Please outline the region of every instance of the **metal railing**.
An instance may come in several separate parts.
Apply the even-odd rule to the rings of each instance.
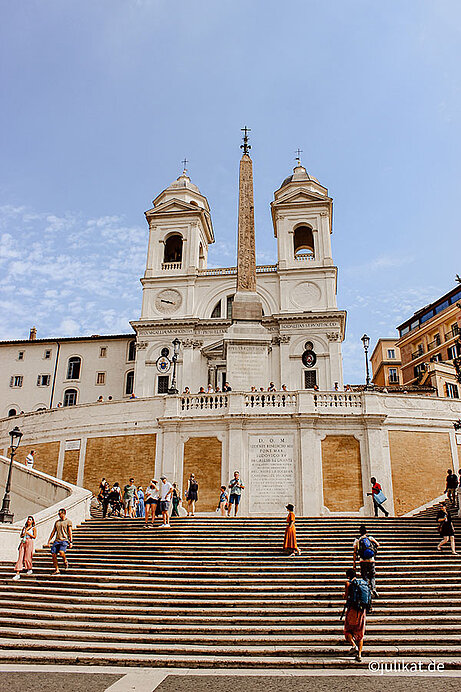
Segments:
[[[424,347],[421,346],[418,350],[412,353],[411,356],[412,360],[419,358],[420,356],[424,354]]]
[[[459,326],[456,324],[457,325],[453,325],[451,329],[446,333],[445,334],[445,341],[448,341],[458,336],[460,332]]]

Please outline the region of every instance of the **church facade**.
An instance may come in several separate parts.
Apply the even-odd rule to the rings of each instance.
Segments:
[[[201,386],[222,389],[227,380],[233,389],[266,388],[271,380],[278,390],[284,385],[290,390],[309,388],[331,389],[342,386],[341,342],[344,338],[346,315],[336,304],[337,269],[334,264],[331,251],[332,203],[327,191],[299,164],[275,193],[272,208],[274,232],[277,239],[277,265],[255,266],[256,294],[261,304],[260,335],[240,350],[231,375],[229,368],[229,340],[224,338],[235,319],[234,300],[237,289],[237,268],[207,268],[208,247],[214,242],[214,234],[208,202],[185,172],[155,199],[146,216],[149,227],[149,246],[143,285],[143,299],[140,320],[131,323],[137,334],[137,355],[135,371],[135,391],[138,396],[149,396],[166,392],[171,384],[171,340],[177,337],[181,342],[178,360],[177,383],[181,392],[186,386],[195,394]],[[250,349],[262,341],[263,345],[256,353]],[[310,358],[302,355],[310,351]]]
[[[252,164],[246,140],[240,164],[237,265],[230,268],[207,267],[207,254],[215,236],[208,202],[185,172],[156,198],[147,214],[149,241],[140,318],[132,322],[133,334],[70,340],[11,342],[0,345],[0,358],[8,367],[2,385],[4,418],[0,420],[0,444],[7,453],[9,429],[18,424],[25,437],[16,457],[21,461],[32,447],[36,450],[35,466],[45,472],[97,492],[102,475],[123,485],[131,476],[142,486],[164,474],[184,492],[191,472],[199,482],[198,512],[215,510],[221,484],[227,485],[236,469],[245,487],[240,512],[250,516],[283,514],[288,501],[303,515],[350,514],[363,517],[374,511],[369,494],[371,476],[376,477],[385,490],[388,511],[403,515],[438,496],[447,468],[460,468],[461,437],[452,424],[461,417],[461,401],[372,391],[344,391],[341,352],[347,314],[336,305],[337,270],[331,252],[332,202],[327,190],[299,163],[276,191],[271,205],[278,263],[268,266],[256,266]],[[39,405],[32,406],[34,387],[41,387]],[[50,386],[55,392],[45,397],[43,387]]]

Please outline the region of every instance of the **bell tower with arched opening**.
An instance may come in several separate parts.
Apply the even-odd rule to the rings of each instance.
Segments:
[[[149,242],[145,275],[141,280],[143,285],[143,302],[141,319],[157,319],[167,316],[192,316],[194,301],[193,292],[194,282],[192,278],[197,276],[197,271],[206,269],[207,265],[208,246],[215,241],[208,202],[184,170],[181,176],[153,200],[153,208],[145,213],[149,228]],[[185,289],[178,291],[177,284],[179,277]]]

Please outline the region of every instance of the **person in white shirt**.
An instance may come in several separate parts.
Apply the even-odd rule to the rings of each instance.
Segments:
[[[150,526],[154,525],[155,516],[158,502],[159,494],[156,480],[152,479],[150,484],[147,487],[144,495],[145,501],[145,528],[147,528],[149,524],[149,512],[151,516]]]
[[[160,508],[162,513],[163,521],[161,528],[170,528],[168,511],[169,509],[170,498],[172,494],[173,488],[172,484],[165,478],[167,477],[161,476],[160,495]]]
[[[31,450],[29,454],[26,457],[25,461],[26,467],[32,469],[34,465],[34,462],[35,450]]]

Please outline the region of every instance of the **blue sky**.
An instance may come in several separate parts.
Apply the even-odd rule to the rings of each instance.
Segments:
[[[128,320],[138,318],[148,233],[143,214],[155,196],[180,174],[183,156],[188,157],[190,176],[210,202],[217,241],[210,252],[211,265],[234,265],[240,126],[250,126],[255,178],[257,250],[260,264],[276,260],[269,205],[274,192],[294,166],[294,150],[301,147],[303,163],[334,197],[333,255],[339,268],[338,305],[348,311],[347,338],[343,346],[345,381],[363,380],[363,353],[360,338],[365,330],[373,339],[393,334],[397,324],[453,286],[455,273],[461,273],[458,205],[460,196],[461,44],[461,6],[457,0],[403,0],[378,3],[373,0],[293,0],[288,4],[267,0],[197,0],[193,2],[157,0],[22,0],[16,3],[0,0],[0,75],[3,103],[0,113],[2,160],[0,172],[0,339],[23,338],[34,323],[41,337],[129,331]]]

